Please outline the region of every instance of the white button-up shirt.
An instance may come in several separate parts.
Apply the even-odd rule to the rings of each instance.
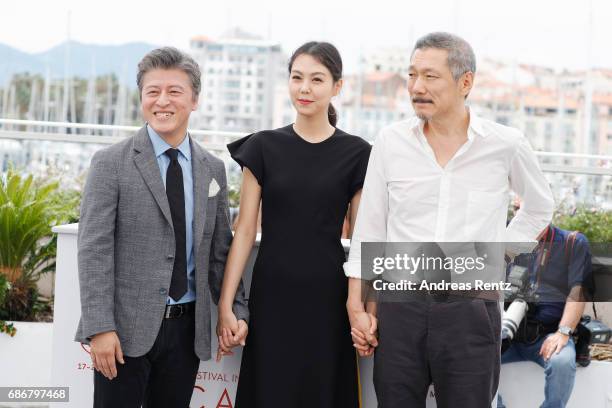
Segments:
[[[345,275],[361,279],[361,242],[533,242],[551,220],[554,205],[551,191],[528,142],[519,130],[470,115],[467,141],[444,167],[440,166],[423,132],[424,122],[416,117],[393,124],[381,130],[374,144],[370,158],[348,260],[344,265]],[[510,188],[522,198],[521,207],[510,224],[506,227]]]

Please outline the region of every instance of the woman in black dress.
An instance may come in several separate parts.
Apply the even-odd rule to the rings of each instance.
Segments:
[[[232,311],[232,303],[256,235],[260,199],[262,208],[262,234],[258,256],[254,267],[249,303],[250,315],[248,339],[244,348],[235,406],[239,408],[358,408],[359,400],[357,360],[350,333],[350,327],[346,309],[347,281],[342,268],[345,256],[341,242],[341,233],[345,214],[350,211],[351,226],[354,222],[370,151],[370,143],[335,128],[336,114],[330,101],[342,88],[342,64],[339,53],[332,44],[321,42],[309,42],[300,47],[291,57],[289,65],[289,88],[291,100],[297,112],[296,123],[282,128],[258,132],[228,145],[229,153],[243,168],[240,211],[234,238],[227,261],[219,308],[217,332],[220,342],[220,354],[229,353],[233,346],[245,343],[246,326],[244,321],[237,321]]]

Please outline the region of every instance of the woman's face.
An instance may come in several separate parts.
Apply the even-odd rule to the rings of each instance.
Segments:
[[[332,97],[338,95],[342,84],[342,80],[334,81],[331,73],[327,67],[310,55],[306,54],[301,54],[295,59],[291,68],[289,80],[289,90],[291,101],[298,113],[305,116],[316,116],[320,114],[327,115],[328,108]]]

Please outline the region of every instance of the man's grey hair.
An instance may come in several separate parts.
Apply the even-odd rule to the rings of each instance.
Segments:
[[[453,34],[442,32],[432,32],[418,39],[413,49],[412,54],[418,49],[427,49],[429,48],[447,50],[448,54],[448,64],[454,80],[457,81],[464,73],[469,72],[476,73],[476,60],[474,52],[469,43],[462,38]]]
[[[188,76],[190,80],[194,99],[197,99],[201,89],[201,73],[200,68],[196,61],[189,55],[173,47],[161,47],[153,50],[146,54],[138,64],[137,83],[140,94],[142,94],[143,80],[146,73],[154,69],[179,69],[185,72]]]

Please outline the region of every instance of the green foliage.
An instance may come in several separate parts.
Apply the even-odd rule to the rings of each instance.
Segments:
[[[584,234],[591,243],[612,243],[612,212],[603,210],[595,210],[584,207],[580,207],[569,213],[565,213],[557,214],[553,223],[560,228],[571,231],[578,231]]]
[[[3,305],[11,287],[11,286],[7,279],[5,275],[0,274],[0,305]],[[0,333],[8,333],[11,337],[15,335],[16,330],[12,324],[7,324],[4,320],[0,320]]]
[[[55,269],[56,239],[51,230],[53,226],[66,222],[73,218],[78,204],[78,194],[58,191],[58,182],[36,182],[32,175],[22,176],[10,168],[5,177],[0,178],[0,273],[11,286],[6,292],[0,306],[0,319],[13,320],[28,320],[35,319],[37,314],[49,308],[47,304],[39,299],[36,284],[42,275]]]
[[[242,177],[242,173],[233,172],[229,172],[227,185],[228,189],[228,195],[229,207],[235,208],[239,207],[240,199],[240,189]]]
[[[582,206],[575,208],[570,208],[560,205],[553,218],[553,225],[565,230],[572,231],[577,231],[585,235],[590,243],[612,243],[612,211],[608,211],[601,209]],[[517,206],[511,204],[508,209],[508,221],[512,219],[518,210]]]
[[[7,279],[5,275],[1,274],[0,275],[0,304],[3,304],[6,298],[6,294],[7,294],[11,286]]]
[[[0,319],[0,333],[5,333],[11,336],[12,338],[16,333],[16,329],[12,323],[8,324],[4,321]]]

